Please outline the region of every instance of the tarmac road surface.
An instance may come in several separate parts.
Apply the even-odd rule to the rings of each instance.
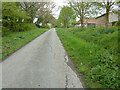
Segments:
[[[3,88],[83,88],[83,86],[80,80],[77,76],[77,75],[67,64],[68,60],[66,59],[67,57],[65,53],[65,51],[56,33],[56,30],[53,28],[38,37],[20,49],[11,55],[2,62],[0,64],[0,70],[2,65],[2,82],[1,84],[0,82],[0,87],[2,83],[2,89]],[[1,73],[0,75],[1,77]]]

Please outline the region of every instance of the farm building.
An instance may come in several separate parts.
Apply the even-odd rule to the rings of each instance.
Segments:
[[[95,27],[96,25],[96,19],[94,18],[86,18],[84,21],[84,26],[87,27]],[[80,19],[76,24],[76,26],[81,26],[81,24]]]
[[[105,26],[107,22],[106,18],[106,14],[104,14],[98,17],[96,17],[96,25],[97,27],[101,26]],[[113,26],[118,20],[118,14],[112,13],[113,12],[109,13],[109,21],[108,26]]]
[[[93,27],[106,26],[107,21],[106,18],[106,14],[104,14],[95,18],[86,18],[84,21],[84,26],[87,27]],[[108,26],[113,26],[117,21],[118,23],[118,14],[110,12],[109,15],[109,21]],[[75,26],[79,26],[80,28],[81,24],[80,20],[76,22],[78,23],[75,24]]]

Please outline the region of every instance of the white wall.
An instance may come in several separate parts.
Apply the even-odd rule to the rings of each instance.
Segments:
[[[110,13],[109,16],[109,22],[113,22],[118,21],[118,14],[112,13]]]

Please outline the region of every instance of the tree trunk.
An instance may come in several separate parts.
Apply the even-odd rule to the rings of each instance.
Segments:
[[[81,28],[85,27],[84,26],[84,19],[83,21],[84,17],[84,13],[83,15],[84,11],[84,8],[82,6],[81,11],[80,18],[81,24]],[[83,6],[83,1],[81,2],[82,4]]]
[[[84,26],[83,17],[80,18],[81,25],[82,29]]]
[[[109,13],[106,13],[106,24],[105,22],[106,27],[108,27],[109,21]]]
[[[63,24],[66,29],[66,21],[64,19],[64,24]]]
[[[109,17],[110,5],[109,4],[111,3],[107,2],[106,11],[106,23],[105,24],[107,28],[109,24]]]

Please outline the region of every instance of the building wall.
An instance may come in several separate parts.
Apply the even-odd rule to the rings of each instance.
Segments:
[[[81,24],[75,24],[75,27],[81,27]],[[86,26],[87,28],[87,24],[83,24],[85,28]]]
[[[105,26],[106,21],[105,16],[105,15],[96,19],[96,24],[97,28],[99,26]]]
[[[104,16],[106,15],[102,16],[96,19],[96,25],[97,27],[101,26],[105,26],[106,22],[106,16]],[[110,22],[108,26],[112,26],[112,22],[111,24]]]
[[[110,13],[109,16],[109,22],[117,22],[118,20],[118,14],[112,13]]]
[[[96,27],[96,24],[92,23],[88,24],[87,23],[87,27]]]

